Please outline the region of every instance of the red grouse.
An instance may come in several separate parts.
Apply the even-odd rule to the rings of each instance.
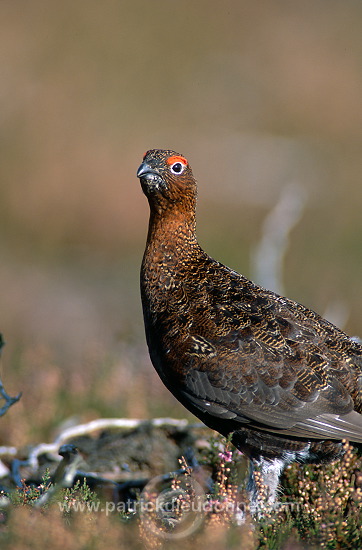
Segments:
[[[296,460],[311,462],[329,461],[342,455],[342,439],[362,444],[362,346],[328,321],[300,304],[263,288],[208,256],[198,244],[195,232],[196,183],[188,161],[175,151],[154,149],[146,153],[137,173],[150,206],[150,218],[147,242],[141,269],[141,291],[146,335],[151,361],[165,385],[183,405],[210,427],[224,435],[232,434],[232,443],[250,458],[253,465],[259,468],[264,483],[269,486],[269,504],[275,500],[279,475],[286,464]],[[256,487],[250,484],[251,500],[257,501]]]

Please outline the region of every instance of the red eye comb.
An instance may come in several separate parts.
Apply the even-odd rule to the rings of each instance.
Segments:
[[[187,159],[182,156],[178,155],[176,155],[169,157],[167,160],[167,164],[170,165],[174,164],[176,162],[180,162],[185,165],[188,165]]]

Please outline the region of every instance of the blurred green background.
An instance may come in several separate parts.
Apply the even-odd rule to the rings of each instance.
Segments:
[[[175,0],[34,1],[5,0],[0,3],[0,140],[1,193],[0,208],[0,329],[6,341],[0,374],[9,393],[23,392],[23,398],[0,422],[0,444],[22,444],[52,436],[60,423],[71,417],[82,421],[102,415],[147,417],[160,414],[188,416],[163,387],[150,364],[144,339],[138,284],[138,273],[148,225],[148,206],[134,173],[148,148],[172,148],[188,157],[199,183],[198,240],[211,255],[249,276],[253,276],[251,257],[261,237],[263,222],[290,183],[305,190],[306,204],[299,221],[291,233],[283,268],[284,293],[321,313],[333,309],[349,334],[362,336],[361,161],[362,137],[362,5],[359,0],[262,1],[226,0],[222,2]]]

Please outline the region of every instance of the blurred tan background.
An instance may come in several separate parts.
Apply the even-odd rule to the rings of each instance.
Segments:
[[[222,2],[175,0],[90,1],[11,1],[0,3],[0,142],[0,329],[6,341],[0,374],[9,393],[23,392],[22,400],[0,420],[0,443],[17,445],[53,436],[55,428],[70,417],[85,420],[103,415],[148,417],[159,414],[188,415],[161,385],[151,366],[144,341],[138,285],[138,272],[147,231],[148,207],[135,173],[147,148],[171,148],[187,156],[199,182],[198,233],[200,242],[211,255],[249,276],[254,276],[251,258],[261,238],[264,221],[290,184],[303,190],[306,201],[299,220],[289,235],[289,246],[283,264],[284,292],[322,314],[329,310],[350,334],[362,336],[361,161],[362,137],[362,3],[356,0],[264,1],[227,0]]]

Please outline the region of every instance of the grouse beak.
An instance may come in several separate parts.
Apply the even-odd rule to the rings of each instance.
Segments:
[[[157,171],[146,163],[147,162],[143,162],[139,167],[137,171],[137,177],[139,178],[143,178],[148,176],[146,175],[159,175]]]
[[[140,166],[137,171],[137,177],[140,178],[141,185],[143,190],[146,195],[151,194],[160,190],[163,185],[163,181],[161,176],[157,169],[154,168],[145,162],[143,162]]]

